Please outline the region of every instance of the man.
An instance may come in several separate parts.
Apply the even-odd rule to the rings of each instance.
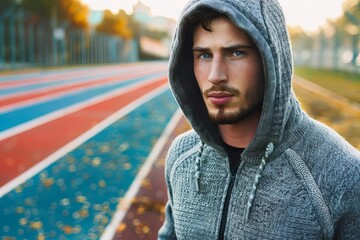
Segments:
[[[276,0],[197,0],[189,3],[183,12],[174,38],[169,69],[169,79],[174,95],[193,129],[177,137],[169,150],[165,170],[169,199],[166,209],[166,219],[159,233],[159,239],[349,239],[360,239],[360,153],[332,130],[307,116],[301,108],[291,88],[292,60],[290,45],[282,11]]]

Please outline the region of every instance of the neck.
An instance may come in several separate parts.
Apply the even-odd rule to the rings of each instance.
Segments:
[[[260,109],[239,122],[234,124],[223,124],[219,125],[219,129],[223,140],[228,145],[239,148],[246,148],[250,144],[254,137],[260,120],[261,113],[261,109]]]

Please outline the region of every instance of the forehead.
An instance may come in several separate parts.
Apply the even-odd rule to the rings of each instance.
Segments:
[[[227,45],[225,44],[238,44],[255,45],[247,33],[236,26],[227,18],[217,18],[212,21],[210,28],[211,31],[206,30],[200,25],[195,28],[193,37],[193,41],[194,45],[215,43]]]

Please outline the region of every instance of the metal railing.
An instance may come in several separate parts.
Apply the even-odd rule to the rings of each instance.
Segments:
[[[55,24],[50,21],[40,21],[33,16],[27,13],[22,10],[18,10],[13,7],[10,7],[3,12],[0,12],[0,70],[27,67],[52,66],[59,66],[73,64],[98,64],[111,63],[132,62],[138,60],[138,43],[134,40],[126,40],[119,37],[100,33],[93,30],[86,30],[71,28],[66,21],[59,24]]]
[[[327,25],[321,29],[315,34],[308,35],[304,34],[292,41],[294,57],[294,61],[296,65],[335,70],[350,71],[348,72],[360,73],[360,19],[353,13],[345,11],[344,16],[349,22],[345,25],[340,25],[337,23],[332,23],[329,21]],[[360,11],[360,2],[356,6],[356,11]]]

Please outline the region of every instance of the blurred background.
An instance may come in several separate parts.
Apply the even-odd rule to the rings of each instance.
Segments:
[[[182,9],[188,1],[128,0],[0,0],[0,240],[26,239],[156,239],[156,234],[164,219],[164,207],[166,200],[166,191],[163,179],[163,169],[166,150],[174,136],[190,128],[180,114],[166,83],[167,64],[172,36]],[[360,0],[279,0],[284,10],[293,49],[294,65],[294,90],[303,107],[311,116],[333,128],[360,151]]]
[[[149,0],[115,1],[107,0],[101,1],[87,0],[2,0],[0,4],[0,70],[23,68],[27,67],[62,66],[66,65],[116,63],[153,59],[167,59],[169,52],[169,45],[180,11],[187,1],[161,3]],[[306,66],[317,68],[358,72],[360,63],[359,52],[359,25],[360,7],[357,0],[340,0],[309,2],[286,1],[281,0],[285,12],[293,45],[295,65],[300,66]]]

